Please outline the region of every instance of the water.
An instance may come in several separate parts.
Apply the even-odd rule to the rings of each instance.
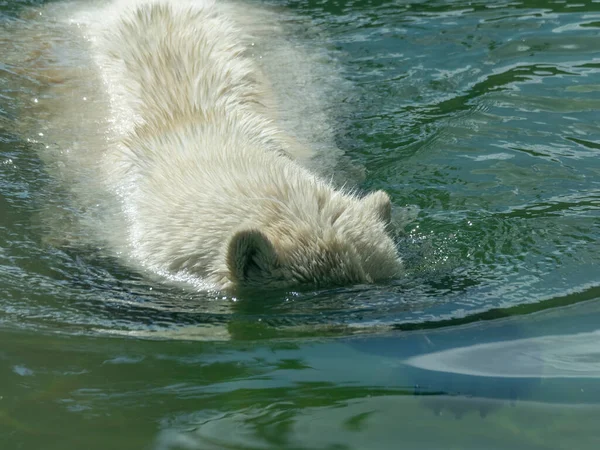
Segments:
[[[409,268],[405,278],[383,285],[254,295],[235,299],[213,294],[190,293],[132,272],[96,247],[75,245],[77,228],[65,225],[78,213],[63,185],[49,175],[32,142],[14,130],[14,122],[28,110],[36,86],[15,63],[2,62],[0,74],[0,448],[19,448],[282,449],[342,449],[443,448],[597,449],[600,444],[596,421],[600,410],[600,357],[597,350],[600,289],[600,124],[600,3],[593,1],[563,2],[370,2],[291,1],[270,3],[279,9],[298,42],[326,52],[318,57],[335,59],[344,87],[335,97],[332,131],[335,144],[346,151],[344,174],[366,173],[361,188],[387,190],[396,206],[399,247]],[[15,20],[32,1],[0,2],[3,24]]]

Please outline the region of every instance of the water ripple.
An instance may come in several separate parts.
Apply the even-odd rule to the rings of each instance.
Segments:
[[[64,190],[47,175],[32,143],[0,129],[0,324],[63,333],[103,333],[167,339],[251,339],[352,333],[446,325],[522,313],[598,298],[600,251],[600,126],[596,118],[600,103],[600,4],[586,0],[580,4],[531,2],[437,1],[403,4],[396,2],[344,2],[288,0],[284,4],[304,16],[319,31],[311,35],[321,46],[334,48],[353,90],[344,101],[344,114],[337,120],[335,139],[353,162],[366,168],[365,189],[385,188],[392,196],[397,210],[413,211],[397,221],[396,238],[408,270],[405,278],[385,285],[256,294],[237,299],[214,293],[186,293],[127,270],[103,254],[102,249],[69,245],[77,231],[66,218],[77,214]],[[28,78],[23,68],[5,62],[0,67],[0,109],[3,127],[32,106],[21,99],[33,99],[37,80]],[[1,21],[17,17],[19,8],[37,1],[13,2]]]

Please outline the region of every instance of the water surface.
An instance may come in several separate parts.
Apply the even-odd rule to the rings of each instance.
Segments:
[[[384,2],[274,1],[270,4],[294,13],[298,19],[286,19],[299,40],[329,51],[351,89],[344,89],[334,127],[335,140],[353,166],[365,169],[361,189],[385,189],[392,197],[398,219],[398,245],[407,265],[406,277],[384,285],[264,294],[235,299],[213,294],[191,293],[132,272],[96,248],[72,248],[56,241],[47,210],[69,218],[68,196],[46,170],[33,145],[11,128],[33,87],[15,64],[0,64],[0,441],[8,448],[150,448],[157,449],[372,448],[464,448],[591,449],[600,446],[596,422],[600,414],[599,353],[595,351],[600,295],[600,3],[593,1],[467,1]],[[2,2],[0,21],[13,23],[33,1]]]

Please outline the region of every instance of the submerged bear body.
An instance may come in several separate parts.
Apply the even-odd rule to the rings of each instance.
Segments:
[[[92,171],[100,188],[119,199],[112,223],[123,236],[115,251],[129,263],[166,276],[200,278],[209,288],[228,289],[240,286],[285,287],[301,284],[334,284],[367,283],[399,276],[402,265],[388,230],[391,206],[388,196],[380,191],[361,197],[337,189],[302,164],[311,154],[279,125],[268,73],[263,73],[249,51],[243,23],[238,24],[228,8],[212,3],[169,0],[146,1],[117,1],[104,7],[101,21],[97,11],[77,14],[71,21],[84,32],[106,107],[106,130],[100,148],[87,150],[86,158],[95,160]]]

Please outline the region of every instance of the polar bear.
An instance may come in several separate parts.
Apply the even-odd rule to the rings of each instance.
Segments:
[[[403,265],[388,231],[391,220],[391,199],[382,190],[363,196],[339,189],[308,168],[311,153],[280,126],[267,72],[263,72],[250,51],[251,33],[246,30],[248,18],[236,21],[233,7],[205,0],[116,0],[98,9],[87,9],[73,14],[69,22],[85,35],[100,89],[94,113],[106,106],[103,136],[93,145],[87,143],[84,160],[95,160],[86,176],[95,179],[94,186],[119,198],[108,229],[122,234],[122,240],[113,239],[114,251],[131,264],[176,280],[202,280],[203,286],[224,291],[243,287],[285,288],[303,284],[326,285],[368,283],[400,276]],[[76,151],[69,147],[66,157],[74,159]],[[87,121],[86,115],[78,114],[78,120]]]

